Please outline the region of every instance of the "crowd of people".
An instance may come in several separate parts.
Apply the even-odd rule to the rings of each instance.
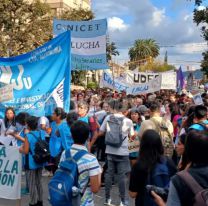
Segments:
[[[111,190],[113,184],[118,185],[120,201],[120,206],[129,206],[129,197],[135,198],[135,206],[169,205],[176,206],[206,205],[208,201],[208,99],[208,93],[201,94],[204,105],[195,105],[193,100],[188,93],[179,94],[173,91],[165,90],[156,93],[134,96],[128,95],[124,92],[118,93],[111,90],[100,89],[96,90],[87,89],[83,91],[77,90],[72,91],[71,98],[70,111],[67,115],[62,108],[55,108],[51,116],[36,117],[22,112],[16,115],[13,108],[8,107],[5,112],[5,117],[0,120],[0,127],[1,131],[0,145],[17,146],[23,155],[23,167],[25,171],[26,187],[30,196],[30,206],[43,206],[42,175],[54,176],[61,166],[68,158],[68,151],[73,158],[82,150],[86,151],[76,162],[78,169],[78,180],[82,206],[94,206],[93,194],[98,192],[102,185],[105,189],[105,205],[112,205]],[[45,163],[39,162],[35,158],[37,142],[48,142],[50,156]],[[200,193],[201,199],[197,198]]]

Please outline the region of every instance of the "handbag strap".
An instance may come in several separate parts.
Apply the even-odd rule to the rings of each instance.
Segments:
[[[203,189],[198,183],[192,176],[189,172],[184,170],[185,171],[182,171],[178,173],[179,177],[181,177],[181,179],[185,181],[186,185],[190,188],[195,195],[199,192],[203,190]]]

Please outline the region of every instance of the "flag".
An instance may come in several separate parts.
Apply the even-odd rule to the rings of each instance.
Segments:
[[[177,87],[178,91],[181,91],[184,87],[184,77],[181,66],[180,67],[177,71]]]

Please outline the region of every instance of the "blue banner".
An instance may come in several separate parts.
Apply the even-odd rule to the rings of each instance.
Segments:
[[[70,53],[70,32],[68,31],[51,40],[42,46],[28,53],[19,56],[7,58],[0,58],[0,82],[6,84],[13,85],[14,98],[7,102],[0,103],[0,116],[4,116],[5,107],[12,106],[17,113],[22,112],[27,112],[34,116],[50,115],[55,106],[62,106],[67,113],[69,111],[70,93],[71,66]],[[62,83],[62,93],[58,93]],[[59,94],[59,98],[57,97],[57,93]]]
[[[71,39],[72,66],[72,70],[91,70],[104,69],[108,69],[106,57],[106,41],[107,23],[106,19],[99,20],[83,21],[70,21],[54,19],[53,24],[53,31],[54,37],[70,29],[72,38]]]

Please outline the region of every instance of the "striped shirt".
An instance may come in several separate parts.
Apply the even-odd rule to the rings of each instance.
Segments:
[[[101,169],[99,164],[95,156],[89,153],[87,154],[86,154],[77,162],[78,166],[79,173],[79,177],[78,181],[80,186],[81,191],[83,191],[86,186],[89,182],[90,175],[91,176],[99,175],[101,173]],[[81,200],[81,206],[94,206],[93,195],[93,194],[88,186]],[[87,152],[87,148],[86,147],[81,145],[73,144],[71,148],[71,155],[73,156],[80,150],[86,150]],[[65,160],[66,159],[65,152],[65,150],[62,154],[60,161],[60,162]]]

